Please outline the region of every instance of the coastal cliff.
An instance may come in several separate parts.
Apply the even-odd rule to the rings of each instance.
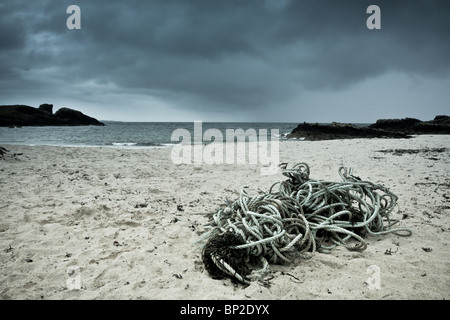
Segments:
[[[62,108],[53,114],[53,105],[49,104],[42,104],[38,109],[27,105],[4,105],[0,106],[0,126],[6,127],[29,126],[85,126],[90,125],[99,126],[103,126],[104,124],[96,119],[88,116],[79,111],[68,108]]]

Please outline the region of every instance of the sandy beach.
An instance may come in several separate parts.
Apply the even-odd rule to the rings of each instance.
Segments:
[[[204,268],[200,250],[193,245],[204,231],[207,215],[216,211],[226,198],[235,199],[244,186],[249,193],[257,193],[258,189],[267,190],[274,182],[286,179],[280,174],[264,176],[260,174],[261,164],[247,164],[199,165],[175,164],[171,161],[171,148],[122,149],[118,148],[23,146],[3,145],[10,151],[0,163],[0,299],[227,299],[246,300],[283,299],[450,299],[450,135],[422,135],[409,139],[363,139],[320,141],[281,141],[280,146],[280,162],[292,164],[305,161],[311,168],[311,178],[340,181],[338,170],[340,166],[352,167],[355,174],[362,179],[385,185],[398,196],[398,204],[392,216],[401,220],[400,226],[412,229],[412,237],[400,237],[393,234],[367,237],[368,247],[364,252],[352,252],[339,246],[329,254],[316,252],[310,260],[299,259],[288,265],[271,265],[265,286],[256,281],[247,286],[233,284],[229,279],[213,280]],[[370,286],[375,270],[379,273],[379,286]],[[401,148],[404,152],[390,152]]]

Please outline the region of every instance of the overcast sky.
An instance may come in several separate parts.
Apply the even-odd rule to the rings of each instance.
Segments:
[[[428,120],[439,114],[450,114],[450,0],[399,0],[393,1],[365,0],[157,0],[135,1],[89,0],[0,0],[0,104],[25,104],[37,107],[43,103],[53,103],[55,110],[64,107],[74,108],[102,120],[141,121],[256,121],[279,122],[374,122],[378,119],[412,117]],[[367,7],[373,3],[381,8],[381,30],[369,30],[366,25]],[[66,27],[67,7],[73,4],[81,8],[81,30],[70,30]]]

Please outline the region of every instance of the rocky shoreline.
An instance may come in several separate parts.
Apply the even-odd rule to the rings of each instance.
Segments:
[[[437,115],[433,120],[427,121],[423,121],[416,119],[412,118],[396,119],[379,119],[376,123],[369,126],[370,128],[388,130],[392,132],[403,132],[409,134],[450,134],[450,117],[445,115]]]
[[[334,122],[330,124],[308,123],[299,124],[287,137],[312,141],[319,140],[346,139],[359,138],[410,138],[414,135],[423,134],[450,134],[450,116],[440,115],[429,121],[422,121],[414,118],[394,119],[380,119],[375,123],[368,126],[358,126],[351,124]]]
[[[88,116],[79,111],[68,108],[61,108],[53,114],[53,104],[42,104],[37,108],[25,105],[4,105],[0,106],[0,127],[10,127],[33,126],[85,126],[89,125],[100,126],[104,126],[104,124],[96,119]]]

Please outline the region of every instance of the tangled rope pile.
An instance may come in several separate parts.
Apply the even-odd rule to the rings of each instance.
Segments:
[[[289,169],[285,168],[282,173],[289,179],[272,185],[268,193],[251,196],[243,189],[239,197],[235,202],[226,201],[213,216],[210,229],[201,239],[208,239],[204,247],[202,256],[205,267],[213,278],[229,277],[247,285],[253,280],[259,280],[267,273],[270,263],[279,264],[293,261],[296,257],[309,258],[315,251],[328,252],[338,245],[354,251],[363,251],[368,247],[363,238],[368,234],[377,235],[391,233],[401,236],[411,236],[411,230],[404,228],[392,228],[398,221],[389,217],[397,202],[397,196],[384,187],[361,179],[352,175],[352,170],[342,167],[338,170],[343,182],[319,181],[309,178],[310,170],[308,164],[300,163]]]

